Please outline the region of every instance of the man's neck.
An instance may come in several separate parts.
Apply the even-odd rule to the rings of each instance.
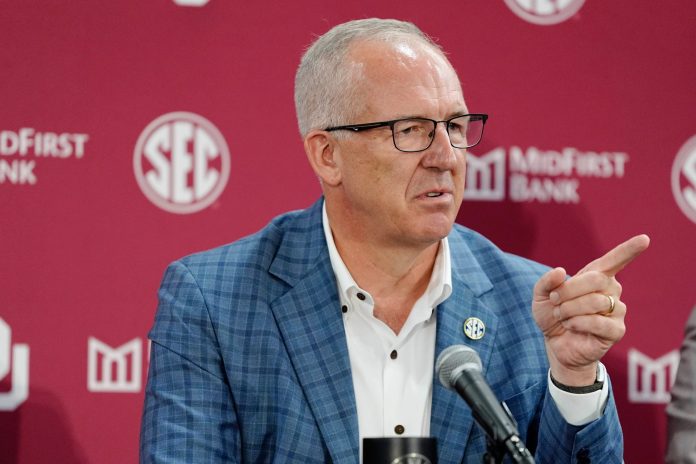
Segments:
[[[351,229],[342,227],[330,219],[331,232],[337,251],[353,279],[359,287],[370,293],[375,302],[374,316],[386,323],[394,332],[398,334],[416,301],[424,294],[430,281],[439,248],[440,242],[425,244],[407,244],[399,240],[388,243],[381,243],[365,239],[361,233],[350,233]]]
[[[363,240],[355,239],[341,235],[340,231],[332,229],[332,233],[336,247],[351,275],[358,285],[368,291],[375,297],[387,297],[393,293],[408,293],[417,292],[419,297],[426,288],[430,278],[439,247],[439,242],[434,243],[420,249],[390,246],[376,246]]]
[[[364,250],[358,250],[354,247],[345,247],[337,242],[337,248],[346,266],[358,285],[368,291],[373,298],[375,303],[373,315],[389,326],[396,335],[400,332],[417,300],[421,297],[428,287],[438,249],[437,243],[429,247],[416,256],[410,256],[407,261],[403,255],[397,253],[390,256],[389,253],[373,254]]]

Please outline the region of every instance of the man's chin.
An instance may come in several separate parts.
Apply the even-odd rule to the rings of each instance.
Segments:
[[[425,225],[420,234],[421,240],[425,243],[435,243],[448,236],[452,229],[454,222],[452,221],[447,221],[441,223],[433,222]]]
[[[456,218],[456,214],[444,213],[429,215],[429,217],[423,218],[423,224],[424,230],[436,235],[440,235],[442,239],[449,234],[453,227]]]

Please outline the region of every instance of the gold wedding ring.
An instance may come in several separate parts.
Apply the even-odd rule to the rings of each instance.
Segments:
[[[610,316],[615,308],[615,304],[616,304],[615,300],[612,296],[608,295],[604,295],[609,299],[609,306],[610,304],[608,311],[605,315],[609,316],[609,314]]]

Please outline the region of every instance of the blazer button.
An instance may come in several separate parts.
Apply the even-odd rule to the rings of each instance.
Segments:
[[[405,431],[405,429],[403,425],[398,424],[398,425],[395,426],[394,431],[397,435],[402,435]]]

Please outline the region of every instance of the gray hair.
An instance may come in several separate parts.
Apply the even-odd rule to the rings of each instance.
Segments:
[[[345,58],[352,44],[358,41],[380,41],[389,43],[406,38],[418,41],[432,48],[445,57],[440,47],[414,24],[397,20],[372,18],[350,21],[336,26],[317,39],[304,53],[297,71],[295,81],[295,104],[299,129],[303,137],[312,130],[349,123],[361,111],[360,104],[364,104],[357,99],[360,71],[359,67],[346,65]]]

